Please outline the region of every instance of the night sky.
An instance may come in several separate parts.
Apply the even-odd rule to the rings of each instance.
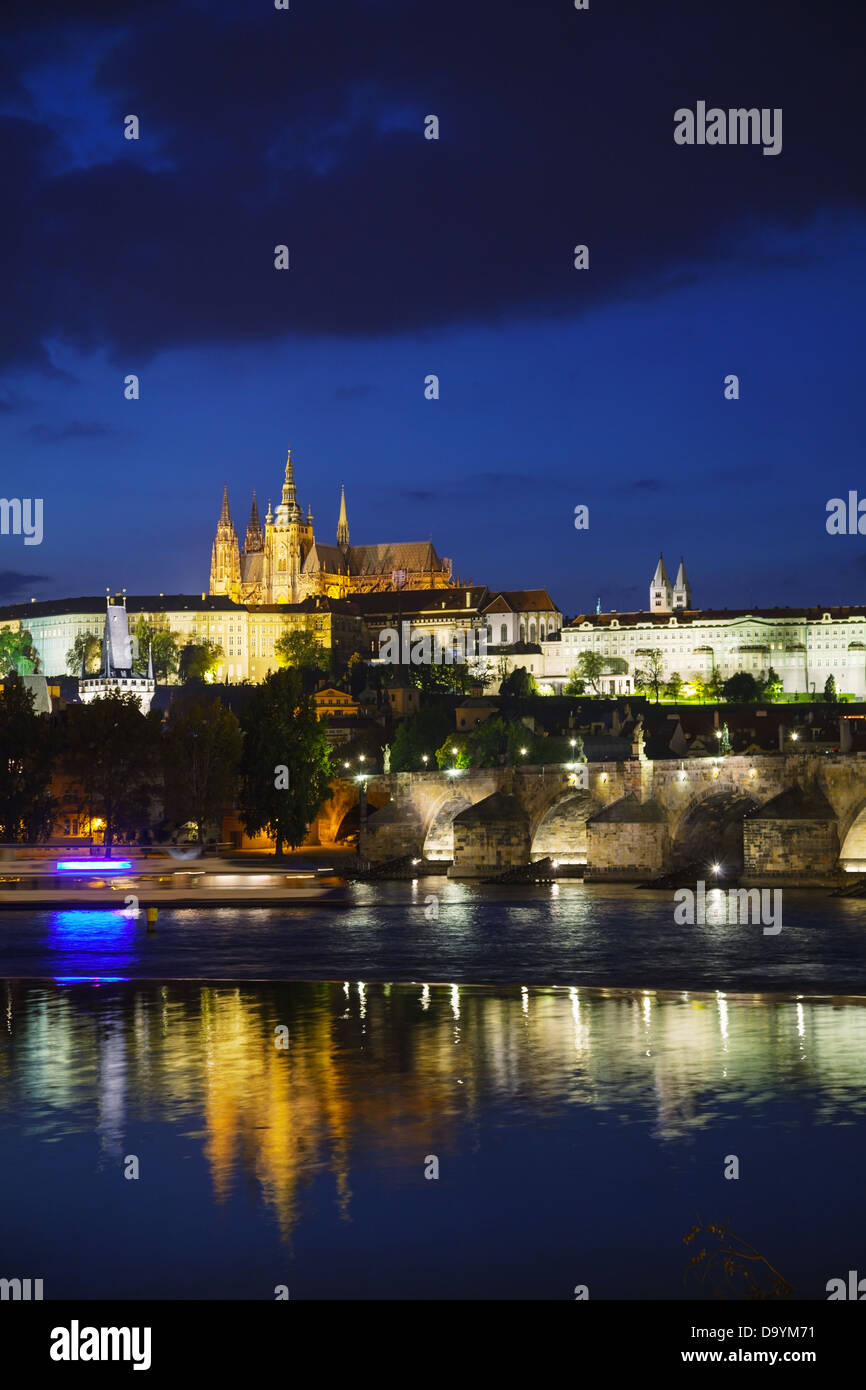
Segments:
[[[100,592],[198,592],[205,589],[223,482],[242,536],[253,486],[277,504],[287,446],[291,444],[301,505],[312,505],[317,539],[334,542],[341,482],[345,482],[353,544],[429,538],[461,578],[498,587],[546,587],[564,611],[643,608],[660,548],[672,575],[683,552],[698,607],[857,603],[866,601],[866,537],[826,535],[826,500],[866,486],[864,439],[864,5],[745,0],[711,6],[704,0],[591,0],[588,12],[565,0],[333,0],[292,0],[288,13],[259,0],[231,4],[7,0],[0,12],[0,150],[4,211],[0,223],[0,494],[45,499],[42,546],[0,535],[0,603]],[[673,112],[701,101],[721,107],[783,108],[783,148],[676,146]],[[141,376],[141,400],[123,400],[125,374]],[[590,270],[573,269],[575,244],[590,245]],[[291,270],[274,270],[274,246],[289,245]],[[590,506],[590,531],[573,529],[576,504]],[[140,141],[123,139],[125,115],[140,117]],[[739,375],[740,400],[723,399],[726,374]],[[439,374],[441,399],[424,400],[427,374]],[[440,140],[424,140],[426,115],[439,116]]]

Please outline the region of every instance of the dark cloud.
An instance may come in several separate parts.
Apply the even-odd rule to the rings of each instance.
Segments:
[[[65,425],[53,426],[39,423],[29,426],[27,433],[34,442],[42,444],[54,444],[76,439],[98,439],[114,436],[119,432],[113,427],[91,421],[72,421]]]
[[[53,577],[35,574],[28,574],[13,570],[0,570],[0,600],[6,603],[14,603],[30,597],[35,589],[43,588],[54,582]]]
[[[72,165],[60,116],[56,131],[39,122],[39,77],[28,113],[0,120],[0,170],[8,215],[0,226],[5,297],[0,362],[49,365],[44,344],[52,337],[135,365],[162,349],[209,342],[268,341],[285,334],[367,336],[534,315],[574,315],[629,295],[653,296],[754,255],[749,228],[778,225],[805,238],[797,263],[822,253],[809,239],[809,221],[821,210],[863,208],[859,71],[866,18],[865,7],[796,8],[789,0],[738,0],[712,11],[686,0],[651,6],[639,0],[578,13],[563,0],[528,6],[515,0],[442,0],[427,17],[402,0],[338,0],[323,9],[157,4],[134,8],[69,0],[46,25],[44,7],[10,6],[15,54],[28,72],[73,50],[85,60],[118,34],[97,66],[91,119],[99,162]],[[697,102],[783,108],[783,153],[766,158],[759,148],[681,148],[673,143],[674,110]],[[769,237],[761,246],[763,263],[791,261],[791,243]],[[130,111],[142,118],[142,142],[122,141],[122,119]],[[590,270],[572,269],[572,246],[590,246]],[[423,140],[426,114],[440,117],[440,141]],[[289,245],[291,269],[274,270],[274,246]],[[118,152],[106,163],[105,103]],[[831,81],[833,102],[814,100],[815,90]]]
[[[405,488],[399,489],[398,495],[413,502],[424,503],[435,501],[445,503],[488,494],[495,487],[500,495],[514,489],[522,489],[537,485],[537,477],[530,474],[489,471],[478,471],[467,475],[463,480],[452,480],[435,490]],[[561,491],[566,485],[556,480],[547,480],[546,491]]]

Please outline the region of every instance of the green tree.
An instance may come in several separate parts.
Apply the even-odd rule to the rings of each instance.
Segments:
[[[180,645],[178,635],[169,629],[150,625],[142,614],[135,621],[132,633],[138,640],[138,656],[133,663],[133,669],[138,674],[143,675],[147,674],[149,653],[152,654],[153,668],[155,678],[164,682],[177,673],[180,659]]]
[[[682,676],[677,672],[673,672],[670,677],[665,686],[665,693],[667,697],[675,701],[679,699],[683,688],[684,682]]]
[[[456,767],[462,769],[466,769],[472,766],[472,753],[468,738],[462,735],[456,736],[452,732],[435,752],[436,763],[440,770]]]
[[[537,683],[533,675],[523,666],[514,668],[501,683],[499,694],[505,697],[525,698],[537,693]]]
[[[255,690],[240,719],[244,736],[239,799],[241,819],[249,836],[265,831],[275,839],[275,856],[282,856],[284,843],[295,849],[302,842],[311,822],[328,792],[328,784],[332,769],[332,755],[325,732],[317,718],[312,698],[304,693],[300,671],[286,667],[269,675]]]
[[[301,629],[286,629],[275,642],[274,651],[281,667],[286,667],[302,670],[308,670],[327,673],[329,666],[329,654],[309,631]]]
[[[438,664],[432,661],[415,664],[409,664],[403,667],[392,667],[391,670],[401,670],[413,684],[426,694],[448,693],[467,694],[474,685],[484,684],[485,680],[474,675],[472,665],[466,662],[444,663]]]
[[[391,772],[410,772],[428,769],[433,770],[434,751],[442,744],[452,726],[452,719],[447,711],[439,707],[429,707],[410,715],[399,724],[391,750],[390,765]],[[423,763],[423,755],[428,755],[428,764]]]
[[[586,692],[586,683],[584,679],[580,677],[576,668],[571,671],[568,681],[564,688],[563,694],[570,696],[583,696]]]
[[[766,677],[759,679],[760,699],[771,702],[779,699],[783,693],[783,683],[781,678],[771,666],[768,671]]]
[[[730,677],[723,683],[721,695],[723,700],[730,703],[755,703],[761,696],[761,689],[755,677],[749,672],[741,671]]]
[[[241,729],[237,717],[218,700],[196,703],[186,710],[179,704],[172,706],[163,741],[164,801],[166,818],[178,826],[192,821],[196,825],[198,842],[203,844],[205,825],[216,824],[218,831],[223,812],[232,802],[236,792],[242,747]]]
[[[824,701],[833,704],[838,703],[838,695],[835,678],[832,674],[828,675],[824,686],[823,697]]]
[[[15,632],[8,627],[0,630],[0,677],[12,672],[18,675],[32,674],[37,670],[38,659],[31,632],[25,628]]]
[[[642,666],[634,671],[635,688],[653,693],[655,702],[658,703],[660,689],[664,681],[664,660],[662,651],[658,649],[645,649],[635,654],[643,658]]]
[[[98,674],[101,668],[101,656],[102,646],[100,638],[94,633],[78,633],[75,638],[72,647],[66,652],[66,663],[68,674],[80,677],[83,660],[85,672],[89,675]]]
[[[100,817],[105,821],[104,842],[106,854],[110,857],[115,835],[137,830],[148,824],[151,798],[159,786],[159,766],[161,715],[155,710],[144,716],[135,695],[111,691],[103,697],[67,708],[62,735],[62,762],[65,771],[78,788],[79,809],[87,811],[89,818]]]
[[[182,682],[195,679],[206,680],[216,671],[224,655],[223,647],[210,639],[205,639],[200,642],[187,644],[181,649],[179,659],[179,677]]]
[[[578,653],[577,665],[571,676],[583,681],[590,694],[597,696],[601,695],[601,678],[607,666],[607,659],[600,654],[587,650]]]
[[[518,760],[520,747],[525,746],[531,737],[525,725],[518,721],[508,721],[499,716],[492,716],[476,727],[469,736],[466,747],[474,767],[495,767],[503,763],[512,767]]]
[[[694,686],[697,697],[704,702],[717,702],[721,701],[724,681],[720,671],[716,666],[707,679],[699,676],[694,679]]]
[[[34,697],[16,673],[5,675],[0,699],[0,835],[0,839],[7,841],[34,841],[49,836],[51,825],[51,806],[50,785],[54,747],[53,729],[48,717],[34,713]]]

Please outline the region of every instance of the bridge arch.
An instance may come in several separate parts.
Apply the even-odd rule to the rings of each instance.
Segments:
[[[585,864],[587,860],[587,837],[586,826],[588,818],[602,809],[602,804],[588,790],[568,788],[549,802],[539,817],[532,832],[530,854],[531,863],[550,856],[564,864]]]
[[[864,800],[839,824],[840,851],[839,858],[842,865],[857,869],[861,872],[866,871],[866,800]]]
[[[709,791],[692,799],[680,816],[673,831],[671,846],[671,863],[674,868],[695,863],[710,865],[717,862],[729,872],[737,873],[742,870],[744,861],[743,840],[743,821],[760,809],[760,803],[756,798],[740,788],[728,787]]]
[[[471,794],[466,788],[473,784],[456,781],[439,802],[428,820],[423,845],[423,857],[428,860],[453,861],[454,853],[454,840],[453,821],[458,814],[488,796],[491,788],[486,785]]]

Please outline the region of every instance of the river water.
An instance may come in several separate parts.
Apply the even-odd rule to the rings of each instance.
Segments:
[[[344,911],[161,913],[156,932],[110,912],[1,913],[0,1164],[3,1276],[43,1278],[45,1297],[273,1298],[279,1286],[295,1298],[573,1298],[581,1285],[595,1298],[741,1297],[756,1287],[797,1299],[826,1297],[825,1283],[863,1264],[866,1143],[866,994],[861,967],[866,904],[785,891],[783,932],[764,936],[761,926],[681,927],[673,923],[672,896],[570,882],[548,888],[483,890],[434,879],[415,884],[359,885]]]

